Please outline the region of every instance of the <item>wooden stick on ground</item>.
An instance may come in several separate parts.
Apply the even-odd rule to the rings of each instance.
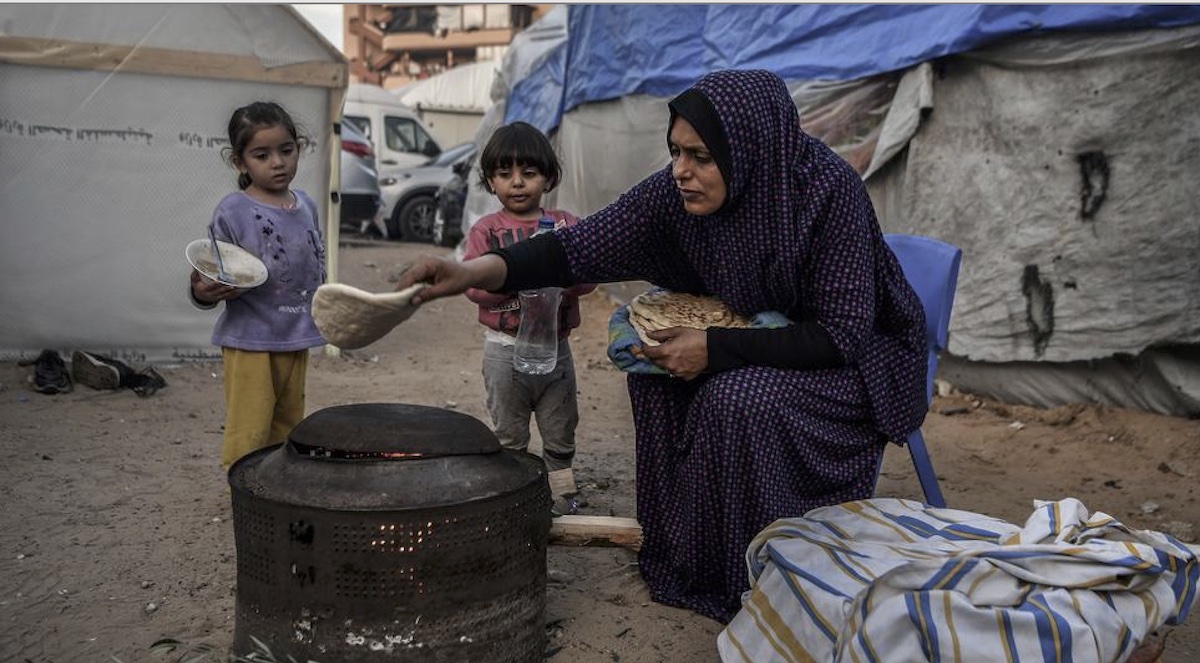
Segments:
[[[639,550],[642,542],[641,528],[635,519],[620,517],[573,515],[563,515],[552,520],[549,538],[550,544],[584,546],[615,546],[624,547],[635,551]]]

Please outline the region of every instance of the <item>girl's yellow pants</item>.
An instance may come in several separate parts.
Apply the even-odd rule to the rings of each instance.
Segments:
[[[241,457],[260,448],[284,442],[293,427],[303,419],[305,412],[305,387],[309,353],[308,349],[291,352],[263,352],[223,348],[226,417],[222,451],[222,467],[226,470]]]

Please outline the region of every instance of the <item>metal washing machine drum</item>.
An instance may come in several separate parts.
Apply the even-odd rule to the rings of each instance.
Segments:
[[[336,406],[315,412],[295,427],[286,443],[259,450],[239,460],[229,471],[237,558],[237,587],[234,653],[245,655],[255,650],[254,637],[266,644],[277,658],[337,663],[363,661],[530,662],[543,660],[546,645],[545,622],[546,558],[551,499],[543,462],[531,454],[503,449],[489,428],[474,417],[448,410],[415,405],[377,403]]]

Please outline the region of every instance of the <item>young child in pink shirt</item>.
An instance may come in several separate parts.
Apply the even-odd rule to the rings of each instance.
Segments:
[[[563,290],[560,308],[558,357],[555,370],[543,375],[522,374],[513,368],[513,350],[521,318],[520,301],[516,294],[501,294],[470,288],[465,295],[479,306],[479,321],[486,327],[482,372],[487,393],[487,405],[497,437],[505,448],[526,451],[530,440],[530,417],[535,415],[557,514],[575,513],[577,488],[572,470],[578,414],[576,378],[568,337],[571,330],[580,324],[579,297],[595,289],[595,284],[582,284]],[[566,211],[542,209],[542,196],[555,188],[561,179],[561,168],[550,142],[542,132],[525,122],[515,122],[498,128],[480,154],[481,184],[497,197],[504,209],[477,220],[468,234],[464,260],[525,240],[537,230],[540,218],[551,217],[557,229],[576,223],[579,219]]]

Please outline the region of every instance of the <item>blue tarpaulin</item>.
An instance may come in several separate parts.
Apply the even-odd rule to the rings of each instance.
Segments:
[[[548,132],[557,126],[562,114],[582,104],[636,94],[670,96],[681,91],[708,71],[727,68],[766,68],[787,79],[846,81],[909,67],[921,62],[976,49],[1011,37],[1062,32],[1124,31],[1200,24],[1200,5],[1072,4],[1017,5],[1011,4],[746,5],[616,5],[570,5],[567,40],[527,77],[516,83],[508,100],[505,121],[525,120]]]

